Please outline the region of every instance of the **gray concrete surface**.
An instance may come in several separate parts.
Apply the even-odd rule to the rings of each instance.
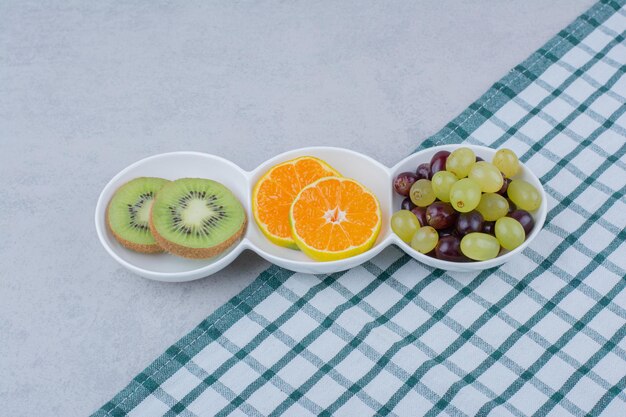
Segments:
[[[370,155],[389,165],[395,163],[461,111],[492,84],[590,6],[593,1],[494,1],[298,2],[44,1],[2,0],[0,9],[0,416],[77,416],[89,414],[111,397],[167,347],[249,283],[268,265],[254,254],[246,253],[227,269],[202,281],[174,285],[148,281],[126,272],[106,254],[96,238],[92,216],[98,194],[107,181],[122,168],[147,155],[176,150],[197,150],[219,154],[249,170],[279,152],[312,144],[344,146]]]

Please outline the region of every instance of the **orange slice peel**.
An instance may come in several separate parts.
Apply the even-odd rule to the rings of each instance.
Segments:
[[[325,162],[312,156],[303,156],[276,165],[269,169],[257,182],[252,192],[252,210],[253,216],[259,228],[269,241],[277,245],[294,249],[299,249],[292,236],[289,217],[289,211],[294,200],[302,189],[321,178],[340,175],[337,171]]]

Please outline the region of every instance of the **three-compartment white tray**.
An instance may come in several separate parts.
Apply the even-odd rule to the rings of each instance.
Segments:
[[[331,147],[312,147],[293,150],[274,157],[250,172],[219,156],[197,152],[179,152],[160,154],[143,159],[129,166],[116,175],[104,188],[98,200],[95,212],[95,223],[98,237],[109,254],[124,267],[141,276],[151,279],[170,282],[184,282],[209,276],[227,266],[244,250],[250,249],[268,261],[290,270],[303,273],[322,274],[337,272],[354,267],[372,258],[391,244],[395,244],[418,261],[436,268],[461,272],[476,271],[494,267],[504,263],[524,249],[539,233],[544,223],[547,211],[547,201],[544,189],[535,175],[526,167],[522,165],[522,173],[518,176],[534,185],[543,195],[541,207],[533,214],[535,225],[531,233],[523,244],[514,250],[487,261],[460,263],[444,261],[421,254],[402,241],[391,231],[389,219],[392,214],[399,209],[402,197],[393,192],[392,181],[399,172],[414,171],[419,164],[429,161],[438,150],[455,150],[460,145],[445,145],[427,149],[410,155],[390,169],[370,157],[347,149]],[[301,252],[277,246],[268,241],[257,227],[251,212],[251,191],[258,179],[274,165],[304,155],[310,155],[323,159],[346,177],[353,178],[368,187],[379,199],[383,216],[381,231],[374,246],[365,253],[343,260],[324,262],[313,261]],[[143,254],[134,252],[123,247],[116,241],[106,226],[105,215],[107,205],[117,188],[130,180],[142,176],[153,176],[172,180],[186,177],[209,178],[223,183],[239,198],[248,216],[247,230],[242,240],[218,257],[204,260],[191,260],[168,254]],[[490,148],[470,145],[462,145],[471,148],[479,156],[490,162],[496,151]]]

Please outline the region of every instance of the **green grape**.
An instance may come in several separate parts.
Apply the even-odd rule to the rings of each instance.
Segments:
[[[495,193],[501,189],[504,181],[499,169],[492,164],[484,161],[480,161],[475,163],[469,173],[468,177],[476,181],[479,185],[482,192],[491,193]]]
[[[516,175],[519,171],[520,167],[518,158],[512,150],[508,149],[500,149],[495,154],[492,162],[508,179]]]
[[[466,235],[462,238],[460,247],[463,254],[469,258],[474,260],[481,261],[492,259],[498,256],[500,249],[500,245],[498,241],[494,236],[484,233],[473,232]]]
[[[523,180],[515,179],[509,185],[507,191],[508,196],[511,200],[520,209],[528,211],[534,211],[540,207],[542,199],[541,195],[535,187],[529,183]]]
[[[480,202],[476,208],[476,209],[483,217],[485,221],[495,221],[498,219],[507,215],[509,208],[508,200],[502,196],[495,193],[486,193],[482,195]]]
[[[458,148],[451,153],[448,157],[446,163],[446,170],[454,174],[459,179],[467,177],[471,169],[475,162],[476,158],[474,153],[471,149],[467,148]]]
[[[411,211],[407,210],[400,210],[392,215],[391,220],[391,227],[394,233],[400,237],[400,239],[407,243],[410,243],[412,238],[416,231],[420,228],[420,224],[416,216]]]
[[[523,226],[515,219],[508,217],[502,217],[496,221],[495,228],[495,234],[497,239],[502,247],[510,251],[521,245],[524,241],[526,236]]]
[[[450,191],[450,202],[456,211],[463,212],[463,213],[471,211],[477,207],[481,199],[481,192],[480,187],[476,181],[468,178],[464,178],[453,184]]]
[[[426,179],[420,179],[413,184],[409,192],[409,196],[411,200],[416,206],[421,207],[425,207],[429,205],[434,202],[436,198],[432,185],[431,181]]]
[[[426,226],[419,229],[413,236],[410,244],[412,248],[420,252],[425,254],[431,252],[436,246],[439,240],[439,236],[437,232],[432,226]]]
[[[454,183],[458,182],[458,178],[453,174],[447,171],[439,171],[434,174],[432,178],[432,187],[435,194],[438,199],[444,202],[450,202],[450,191]]]

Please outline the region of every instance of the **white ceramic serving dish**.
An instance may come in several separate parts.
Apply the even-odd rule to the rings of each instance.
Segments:
[[[98,200],[95,212],[95,221],[98,237],[109,254],[122,265],[134,273],[150,279],[171,282],[182,282],[201,278],[213,274],[229,264],[245,249],[252,250],[270,262],[293,271],[317,274],[333,273],[354,267],[370,259],[391,244],[395,244],[415,259],[430,266],[450,271],[476,271],[491,268],[504,263],[524,249],[539,233],[544,223],[547,211],[547,199],[544,190],[536,176],[523,165],[521,177],[535,186],[542,194],[542,205],[534,214],[535,226],[530,235],[521,246],[492,260],[480,262],[459,263],[439,260],[419,253],[398,238],[391,230],[389,223],[390,216],[398,209],[403,198],[392,191],[392,180],[399,172],[414,171],[420,163],[429,162],[434,153],[440,150],[452,151],[461,145],[445,145],[431,148],[412,154],[390,169],[370,157],[347,149],[331,147],[309,147],[283,153],[265,162],[251,172],[245,171],[233,163],[218,156],[197,152],[176,152],[157,155],[140,160],[121,171],[106,185]],[[257,227],[251,212],[251,191],[257,180],[274,164],[304,155],[310,155],[323,159],[345,176],[355,179],[369,188],[379,199],[383,215],[381,231],[375,245],[367,252],[344,260],[325,262],[313,261],[301,252],[277,246],[268,241]],[[105,219],[106,206],[117,188],[132,179],[141,176],[155,176],[172,180],[185,177],[209,178],[220,182],[232,190],[242,203],[248,215],[248,227],[243,239],[219,257],[205,260],[190,260],[167,254],[140,254],[122,247],[114,238],[106,226]],[[482,146],[464,145],[486,160],[491,160],[496,150]]]

